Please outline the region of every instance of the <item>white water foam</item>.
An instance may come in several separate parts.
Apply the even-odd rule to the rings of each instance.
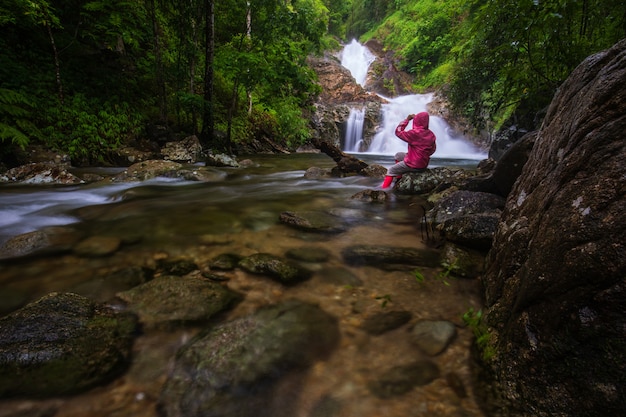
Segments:
[[[343,147],[346,152],[390,155],[407,150],[407,144],[395,136],[395,127],[410,114],[427,111],[427,104],[432,101],[432,94],[414,94],[390,98],[383,97],[389,102],[382,105],[382,125],[373,138],[368,149],[364,151],[361,148],[363,140],[363,110],[353,108],[346,124],[346,134]],[[486,153],[473,145],[462,135],[455,132],[444,119],[431,115],[429,127],[435,134],[437,139],[437,150],[432,158],[445,158],[479,160],[486,158]],[[342,65],[349,69],[353,74],[358,74],[365,81],[368,69],[374,58],[370,51],[354,39],[350,44],[346,45],[342,54]]]

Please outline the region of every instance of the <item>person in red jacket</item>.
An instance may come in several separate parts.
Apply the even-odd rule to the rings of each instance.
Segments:
[[[381,187],[384,189],[389,187],[395,177],[401,177],[403,173],[424,171],[427,167],[430,160],[430,156],[436,151],[436,136],[429,128],[429,114],[426,112],[422,112],[415,115],[411,114],[396,127],[395,133],[398,138],[408,143],[408,153],[399,152],[396,156],[396,164],[389,168]],[[412,129],[404,131],[411,119],[413,120],[413,125]]]

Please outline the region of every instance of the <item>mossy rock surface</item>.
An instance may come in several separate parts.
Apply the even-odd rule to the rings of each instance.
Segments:
[[[117,375],[128,366],[137,321],[133,315],[118,312],[74,293],[52,293],[0,319],[0,397],[46,397],[76,393],[104,382]]]

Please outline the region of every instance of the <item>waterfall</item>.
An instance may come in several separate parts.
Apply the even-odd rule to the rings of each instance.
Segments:
[[[428,110],[426,105],[432,101],[432,94],[416,94],[387,99],[388,103],[382,105],[382,125],[373,138],[367,152],[377,154],[394,154],[398,152],[406,152],[407,144],[395,136],[395,127],[410,114],[414,114]],[[465,137],[453,131],[443,118],[430,115],[429,126],[437,138],[437,149],[433,158],[483,159],[486,158],[486,154],[467,141]],[[411,121],[407,128],[413,126]]]
[[[350,44],[346,45],[343,50],[341,56],[341,65],[348,69],[359,85],[364,86],[369,68],[370,64],[375,60],[375,56],[364,46],[354,39],[353,39]]]
[[[407,144],[395,136],[395,127],[410,114],[415,114],[427,110],[427,104],[432,101],[432,94],[414,94],[392,98],[385,98],[388,102],[382,105],[382,124],[378,131],[373,138],[367,150],[361,150],[360,147],[363,141],[362,133],[364,112],[352,108],[346,129],[346,135],[343,149],[347,152],[358,152],[388,155],[392,155],[399,151],[406,152]],[[429,127],[437,137],[437,149],[432,158],[446,158],[479,160],[486,158],[486,153],[478,149],[468,141],[464,136],[453,131],[443,118],[431,115]],[[366,47],[354,40],[350,44],[346,45],[342,54],[341,64],[349,69],[359,84],[365,81],[370,64],[374,61],[374,57]]]
[[[346,125],[346,131],[343,149],[349,152],[361,152],[361,146],[363,142],[363,129],[365,113],[365,109],[360,109],[352,108]]]

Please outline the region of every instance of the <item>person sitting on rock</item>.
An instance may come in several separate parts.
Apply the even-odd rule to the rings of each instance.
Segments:
[[[389,168],[381,187],[384,189],[390,186],[394,178],[401,177],[404,173],[424,171],[428,166],[431,155],[436,151],[436,136],[429,128],[429,114],[426,112],[421,112],[415,115],[410,114],[407,118],[400,122],[395,131],[396,136],[402,140],[408,143],[408,153],[400,152],[396,154],[396,164]],[[404,131],[410,120],[414,120],[412,129]]]

